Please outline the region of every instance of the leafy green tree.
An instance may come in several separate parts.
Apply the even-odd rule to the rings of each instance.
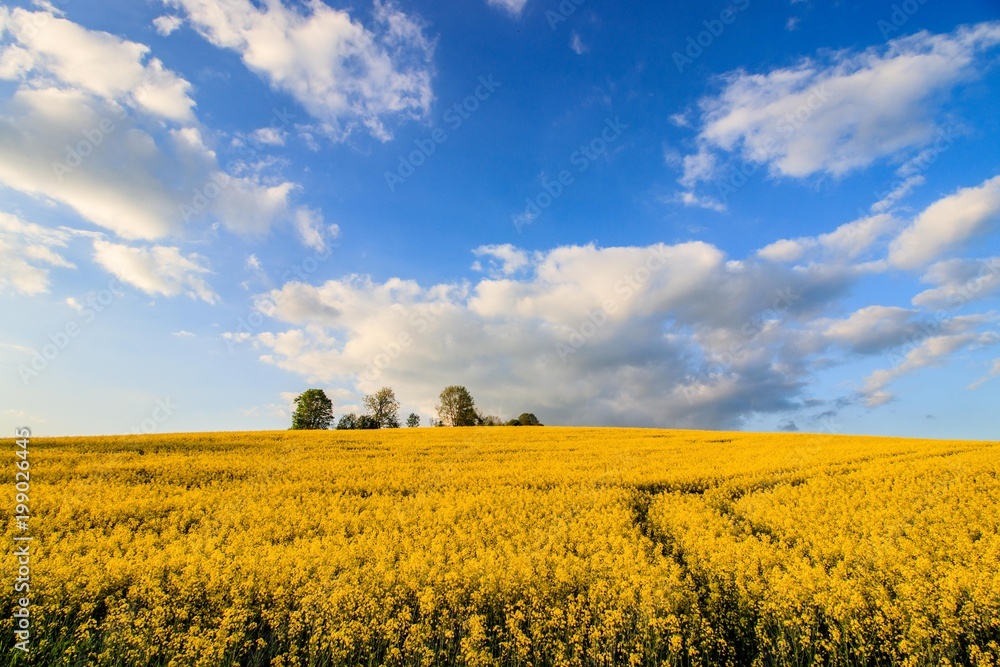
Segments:
[[[292,417],[292,430],[308,430],[329,429],[333,422],[332,402],[322,389],[308,389],[294,399],[295,407]]]
[[[366,414],[358,417],[356,428],[366,430],[380,429],[380,424],[371,416]]]
[[[410,413],[407,419],[406,423],[407,427],[419,427],[420,423],[420,417],[414,413]]]
[[[537,418],[533,413],[522,413],[517,419],[520,425],[527,426],[540,426],[542,425]]]
[[[505,423],[507,424],[504,425],[511,426],[520,426],[521,424],[519,420],[517,419],[512,419]]]
[[[364,396],[363,402],[368,412],[368,416],[374,420],[378,428],[399,428],[398,410],[400,405],[396,399],[393,390],[388,387],[383,387],[373,394]]]
[[[464,386],[457,386],[453,385],[445,388],[438,397],[440,402],[437,406],[438,415],[442,424],[449,426],[473,426],[477,424],[477,414],[472,396]]]
[[[354,413],[348,413],[341,417],[337,424],[336,429],[341,430],[353,430],[358,428],[358,416]]]

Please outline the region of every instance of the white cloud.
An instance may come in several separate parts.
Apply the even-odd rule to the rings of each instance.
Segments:
[[[942,365],[948,357],[963,349],[990,346],[1000,344],[1000,335],[993,331],[981,332],[973,330],[990,320],[980,316],[957,317],[944,323],[940,334],[919,338],[915,344],[911,344],[908,350],[898,363],[892,367],[875,371],[866,378],[861,393],[870,407],[876,407],[885,403],[893,398],[892,394],[885,388],[892,382],[902,376],[928,367]]]
[[[181,331],[174,332],[170,335],[181,338],[196,337],[194,333],[184,330],[179,330]]]
[[[193,114],[188,83],[148,56],[148,47],[84,28],[53,15],[15,10],[6,15],[8,31],[0,47],[3,63],[18,62],[17,69],[0,64],[0,70],[21,82],[0,110],[0,183],[27,194],[63,204],[83,218],[128,240],[154,240],[183,234],[190,225],[221,223],[229,230],[241,234],[261,234],[277,222],[293,222],[295,213],[288,200],[296,185],[272,178],[265,181],[257,176],[238,177],[222,173],[215,151],[207,144]],[[44,29],[31,29],[30,21],[45,19]]]
[[[274,146],[283,146],[285,143],[285,132],[279,129],[271,127],[264,127],[256,130],[251,134],[251,138],[256,142],[260,144]]]
[[[906,197],[917,187],[924,184],[926,179],[921,174],[907,177],[896,185],[892,190],[888,192],[877,202],[871,206],[871,210],[876,213],[880,213],[889,210],[899,201]]]
[[[49,267],[76,268],[59,253],[59,248],[65,248],[74,230],[49,228],[25,221],[11,214],[0,212],[0,292],[12,291],[31,296],[49,291]]]
[[[893,400],[890,384],[903,375],[945,362],[960,349],[1000,344],[992,316],[929,317],[918,310],[893,306],[868,306],[841,317],[833,316],[856,281],[871,272],[869,266],[843,263],[882,235],[891,216],[874,216],[814,238],[807,251],[832,260],[791,267],[761,259],[732,260],[707,243],[608,248],[571,245],[533,254],[508,244],[475,248],[487,274],[474,282],[443,283],[426,287],[396,277],[380,283],[359,275],[314,285],[294,281],[258,296],[258,309],[271,318],[277,328],[243,338],[255,346],[262,360],[315,382],[346,384],[360,394],[390,384],[403,401],[433,415],[433,399],[444,385],[459,383],[468,387],[483,410],[506,415],[530,409],[554,423],[736,427],[754,413],[785,413],[812,404],[803,392],[816,372],[859,356],[888,355],[893,365],[869,375],[858,395],[871,407]]]
[[[519,17],[528,0],[487,0],[487,4],[505,11],[514,17]]]
[[[1000,217],[1000,175],[974,187],[964,188],[931,204],[890,244],[889,261],[898,268],[915,269],[930,263],[943,254],[994,226]]]
[[[211,273],[204,258],[195,254],[184,256],[177,247],[160,246],[146,247],[135,247],[98,240],[94,244],[94,258],[100,265],[123,281],[149,294],[169,296],[183,294],[214,304],[219,298],[203,279],[203,275]]]
[[[158,59],[149,57],[149,47],[122,39],[104,32],[88,30],[68,20],[56,17],[47,12],[31,12],[21,9],[13,9],[5,22],[5,29],[14,41],[4,44],[0,53],[0,61],[6,65],[0,71],[4,78],[26,78],[40,74],[43,83],[63,85],[173,121],[186,122],[193,120],[193,101],[189,95],[191,87],[187,81],[164,67]],[[34,28],[39,21],[44,21],[44,29]]]
[[[668,119],[671,123],[677,127],[691,127],[691,122],[688,117],[687,113],[676,113],[669,116]]]
[[[938,286],[921,292],[913,298],[913,304],[920,307],[940,309],[961,307],[974,300],[988,296],[1000,289],[1000,256],[982,259],[955,259],[938,262],[929,267],[921,280]]]
[[[804,256],[808,249],[816,245],[816,240],[808,237],[800,239],[781,239],[766,246],[758,251],[758,255],[764,259],[775,262],[791,263],[799,261]]]
[[[485,245],[472,250],[477,257],[485,257],[490,258],[490,269],[492,275],[511,275],[527,267],[530,261],[526,252],[517,248],[511,244]]]
[[[683,157],[682,161],[683,169],[683,175],[678,181],[686,187],[693,187],[698,183],[709,179],[715,174],[717,165],[717,159],[714,153],[706,151],[699,151],[699,152],[689,155]]]
[[[178,29],[183,24],[183,20],[179,17],[171,15],[163,15],[153,20],[153,24],[158,34],[162,36],[168,36]]]
[[[798,262],[812,251],[817,251],[824,260],[836,260],[841,261],[852,260],[872,249],[880,246],[879,242],[898,229],[901,223],[890,214],[878,214],[843,224],[832,232],[813,237],[802,237],[795,239],[782,239],[772,243],[758,251],[758,256],[769,261],[787,263]]]
[[[120,117],[115,108],[94,100],[81,92],[52,89],[23,89],[16,92],[8,107],[8,113],[0,118],[0,139],[7,149],[0,154],[0,181],[20,191],[43,196],[67,205],[85,218],[126,238],[157,238],[180,228],[178,202],[161,185],[156,170],[165,157],[150,135]],[[101,146],[90,140],[81,140],[83,133],[100,127],[103,123],[106,131],[97,130]]]
[[[820,329],[825,343],[837,345],[857,354],[877,354],[900,346],[910,341],[925,336],[934,329],[927,323],[919,321],[916,311],[898,307],[870,306],[859,309],[845,319],[815,322],[814,326]]]
[[[679,193],[669,201],[680,203],[686,206],[702,208],[718,212],[724,212],[728,209],[724,204],[710,197],[698,195],[693,192],[687,191]]]
[[[392,135],[384,123],[391,117],[423,118],[428,114],[432,99],[430,67],[435,44],[425,35],[422,24],[389,4],[375,2],[374,25],[365,27],[346,12],[319,2],[309,2],[302,11],[276,0],[261,8],[248,0],[232,0],[221,5],[211,0],[167,0],[168,4],[186,13],[191,26],[213,45],[239,53],[247,67],[263,76],[273,88],[289,93],[317,120],[332,137],[342,139],[360,125],[378,138],[387,139]]]
[[[513,415],[529,408],[557,423],[632,423],[686,425],[736,425],[750,412],[785,410],[795,406],[809,365],[803,360],[779,360],[783,329],[841,295],[853,279],[850,273],[828,268],[787,269],[757,262],[729,262],[719,250],[703,242],[667,246],[607,248],[572,246],[534,254],[507,245],[477,248],[480,258],[495,260],[490,275],[472,283],[446,283],[427,287],[395,278],[380,284],[356,275],[315,286],[292,282],[260,296],[261,311],[290,328],[263,332],[253,339],[263,360],[316,382],[347,382],[363,393],[389,383],[403,400],[432,415],[433,399],[444,385],[460,383],[469,387],[484,410]]]
[[[579,34],[574,31],[571,33],[570,48],[578,55],[582,55],[590,49],[583,41]]]
[[[153,240],[182,233],[186,225],[217,220],[236,233],[261,233],[276,221],[289,217],[289,196],[294,187],[290,182],[267,186],[248,178],[231,177],[219,171],[215,153],[204,146],[193,127],[160,134],[133,116],[123,116],[120,109],[75,90],[21,88],[0,113],[0,140],[6,149],[0,153],[0,181],[17,190],[59,202],[73,209],[83,218],[126,239]]]
[[[714,157],[721,152],[739,154],[745,161],[769,165],[772,174],[799,178],[818,173],[839,176],[867,166],[875,161],[918,150],[933,142],[939,128],[935,118],[949,92],[962,82],[977,77],[987,66],[982,54],[1000,43],[1000,21],[963,27],[944,35],[919,34],[890,41],[884,48],[871,48],[862,52],[838,51],[759,75],[738,71],[726,74],[721,94],[701,100],[701,127],[698,137],[699,150],[687,159],[681,183],[688,187],[715,177]]]
[[[224,332],[220,336],[225,340],[235,343],[248,342],[251,338],[251,334],[244,332]]]
[[[338,238],[339,228],[337,224],[326,225],[320,212],[302,208],[295,212],[294,224],[301,241],[305,246],[321,252],[327,249],[328,241]]]

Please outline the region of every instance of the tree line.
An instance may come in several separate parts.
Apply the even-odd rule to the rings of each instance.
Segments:
[[[346,413],[334,424],[335,418],[332,402],[322,389],[308,389],[294,399],[295,408],[292,417],[291,429],[296,430],[336,429],[341,430],[393,428],[400,428],[399,404],[391,387],[383,387],[372,394],[364,396],[363,403],[365,410],[364,414]],[[470,393],[464,386],[453,385],[445,388],[440,394],[436,409],[438,418],[431,420],[430,426],[542,426],[534,413],[523,412],[516,418],[504,421],[500,416],[484,414],[476,408],[474,400]],[[411,412],[404,423],[408,427],[420,427],[420,416]]]

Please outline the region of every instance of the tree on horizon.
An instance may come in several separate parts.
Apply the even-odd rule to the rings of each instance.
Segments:
[[[438,415],[441,423],[447,426],[475,426],[478,421],[478,417],[473,398],[464,386],[453,385],[447,387],[441,392],[437,409]]]
[[[399,428],[398,410],[401,404],[396,400],[394,392],[390,387],[383,387],[373,394],[364,396],[363,402],[370,418],[377,424],[376,428]]]
[[[294,399],[295,409],[292,416],[292,430],[324,430],[330,428],[334,418],[332,406],[332,402],[323,390],[314,388],[305,391]]]

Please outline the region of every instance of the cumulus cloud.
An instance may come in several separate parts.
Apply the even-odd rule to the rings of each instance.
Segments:
[[[191,85],[186,80],[164,67],[158,59],[149,57],[150,50],[147,46],[122,39],[104,32],[93,31],[48,12],[31,12],[21,9],[1,10],[7,14],[4,21],[7,38],[0,50],[0,74],[3,78],[29,80],[49,85],[58,84],[75,89],[174,121],[185,122],[193,120],[194,101],[190,96]]]
[[[174,32],[183,24],[183,20],[179,17],[171,15],[163,15],[153,20],[153,24],[158,34],[162,36],[168,36]]]
[[[218,297],[205,281],[203,275],[211,273],[206,260],[197,254],[183,255],[177,247],[163,246],[135,247],[98,240],[94,242],[94,258],[100,265],[123,281],[149,294],[171,296],[182,294],[211,303],[217,303]]]
[[[11,214],[0,212],[0,293],[10,291],[30,295],[49,292],[49,267],[76,268],[60,254],[60,249],[65,248],[75,232],[65,228],[53,229],[25,221]]]
[[[279,129],[270,127],[256,129],[251,135],[252,140],[260,144],[274,146],[284,146],[286,133]]]
[[[890,245],[889,261],[899,268],[914,269],[927,265],[948,251],[960,246],[970,239],[995,226],[1000,216],[1000,176],[996,176],[975,187],[962,188],[953,194],[937,201],[925,209]]]
[[[838,320],[821,320],[812,325],[820,331],[825,344],[834,344],[853,353],[862,354],[878,354],[897,348],[937,330],[935,323],[920,319],[920,315],[915,311],[901,307],[869,306],[855,311],[846,318]]]
[[[485,275],[472,282],[462,281],[425,286],[397,277],[378,283],[365,276],[350,276],[313,285],[293,281],[257,296],[257,308],[276,325],[256,335],[244,333],[264,361],[315,382],[346,384],[362,394],[390,384],[404,401],[431,415],[440,388],[457,383],[466,385],[488,413],[516,414],[529,407],[553,423],[647,424],[698,427],[738,427],[753,414],[804,412],[823,406],[806,394],[816,372],[858,357],[887,358],[892,365],[868,375],[857,394],[871,407],[893,400],[891,385],[901,376],[944,362],[960,350],[1000,343],[991,315],[931,316],[918,309],[887,305],[865,306],[843,316],[836,315],[853,286],[872,269],[847,261],[882,236],[887,221],[864,219],[813,240],[826,259],[793,266],[756,256],[743,260],[728,259],[717,247],[701,242],[630,247],[565,246],[533,254],[511,245],[482,246],[473,250]],[[827,406],[837,409],[858,398],[852,393]]]
[[[708,243],[638,247],[569,246],[532,254],[511,246],[478,247],[478,256],[495,261],[487,276],[474,283],[458,282],[426,286],[397,278],[378,283],[359,275],[314,285],[292,282],[259,296],[260,309],[286,328],[262,333],[253,338],[263,360],[317,382],[347,382],[363,393],[389,383],[403,399],[432,414],[433,399],[444,385],[466,384],[486,411],[514,415],[530,407],[557,423],[620,423],[692,426],[735,426],[751,413],[789,410],[800,404],[803,386],[810,371],[805,359],[782,358],[785,334],[843,295],[857,275],[850,270],[819,267],[791,269],[759,262],[733,262]]]
[[[248,235],[264,233],[280,221],[294,226],[301,215],[289,201],[297,186],[279,178],[252,173],[237,176],[225,172],[195,116],[190,84],[150,55],[148,47],[103,32],[89,30],[47,11],[2,10],[4,32],[0,39],[0,76],[17,81],[17,87],[0,109],[0,182],[18,191],[67,206],[84,219],[127,240],[158,240],[170,236],[182,236],[190,226],[220,223],[231,232]]]
[[[472,250],[477,257],[487,257],[488,267],[484,268],[478,260],[472,267],[478,271],[489,270],[492,275],[511,275],[528,266],[529,258],[526,252],[510,244],[501,245],[485,245]]]
[[[984,54],[1000,43],[1000,21],[962,27],[949,34],[935,35],[924,32],[890,41],[887,45],[859,52],[835,51],[762,74],[735,71],[724,75],[722,92],[701,101],[701,122],[697,139],[698,151],[685,158],[681,184],[690,188],[717,175],[720,154],[735,154],[747,162],[767,165],[773,175],[800,178],[819,173],[839,176],[867,166],[874,162],[916,151],[932,143],[940,130],[937,118],[945,100],[955,87],[980,75],[988,65]]]
[[[0,112],[0,141],[6,149],[0,153],[0,182],[20,191],[64,204],[83,218],[126,239],[154,240],[182,233],[187,225],[217,220],[233,232],[250,234],[264,232],[276,221],[289,217],[289,195],[295,186],[287,182],[269,186],[255,179],[229,176],[220,170],[215,152],[205,146],[196,128],[178,128],[165,132],[116,106],[75,89],[21,88]]]
[[[166,0],[168,4],[183,12],[194,29],[213,45],[238,52],[246,66],[263,77],[275,89],[291,94],[323,127],[330,136],[341,140],[357,127],[365,127],[373,136],[386,140],[392,135],[385,122],[392,117],[425,118],[432,102],[431,70],[434,42],[425,35],[422,23],[387,3],[375,2],[373,24],[366,27],[344,10],[335,9],[321,2],[311,2],[301,8],[288,6],[277,0],[262,7],[248,0],[232,0],[222,5],[210,0]]]

